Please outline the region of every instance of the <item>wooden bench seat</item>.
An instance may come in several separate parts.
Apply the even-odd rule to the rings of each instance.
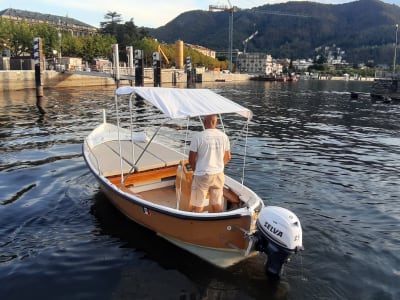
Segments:
[[[146,182],[153,182],[157,180],[160,180],[164,178],[172,177],[176,176],[177,170],[177,165],[170,166],[156,169],[133,173],[129,175],[125,174],[124,177],[126,177],[124,185],[126,186],[142,184]],[[108,180],[110,180],[113,184],[117,185],[121,185],[121,178],[120,174],[117,175],[107,176]]]

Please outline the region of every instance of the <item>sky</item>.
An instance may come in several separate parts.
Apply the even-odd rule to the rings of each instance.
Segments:
[[[105,0],[66,0],[62,1],[56,0],[0,0],[0,10],[10,8],[19,9],[61,16],[67,16],[96,27],[100,27],[100,22],[105,21],[104,16],[109,12],[115,12],[120,14],[123,22],[128,21],[133,18],[134,24],[139,27],[145,27],[156,28],[164,25],[171,21],[181,13],[193,10],[208,10],[208,5],[232,5],[243,9],[256,7],[266,4],[271,4],[288,2],[284,0],[272,0],[268,1],[252,0],[218,0],[214,1],[200,0]],[[353,0],[317,0],[317,2],[328,4],[337,4],[351,2]],[[384,0],[384,2],[399,5],[400,7],[400,0]]]

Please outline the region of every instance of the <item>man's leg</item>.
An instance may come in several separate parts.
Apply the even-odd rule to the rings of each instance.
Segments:
[[[192,186],[191,191],[191,197],[189,206],[189,210],[193,212],[197,212],[199,213],[204,211],[205,198],[206,198],[208,186],[207,183],[207,178],[203,176],[193,176]]]
[[[219,173],[219,174],[214,175],[214,177],[211,185],[209,190],[210,196],[210,203],[212,208],[212,212],[222,212],[223,210],[223,191],[224,179],[224,175],[223,173]]]

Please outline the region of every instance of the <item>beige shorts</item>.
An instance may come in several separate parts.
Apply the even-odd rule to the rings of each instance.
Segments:
[[[217,173],[219,174],[197,176],[193,176],[191,191],[191,197],[190,204],[197,207],[202,207],[206,205],[206,198],[209,193],[209,202],[211,205],[222,204],[223,200],[224,173]]]

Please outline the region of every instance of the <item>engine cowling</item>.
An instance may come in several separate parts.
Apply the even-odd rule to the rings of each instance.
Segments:
[[[265,268],[267,275],[278,280],[281,276],[283,264],[287,262],[291,255],[303,249],[302,240],[302,230],[300,222],[296,215],[289,210],[281,207],[273,206],[266,206],[260,213],[256,222],[257,230],[254,235],[256,239],[255,244],[255,249],[266,254],[268,258]]]

